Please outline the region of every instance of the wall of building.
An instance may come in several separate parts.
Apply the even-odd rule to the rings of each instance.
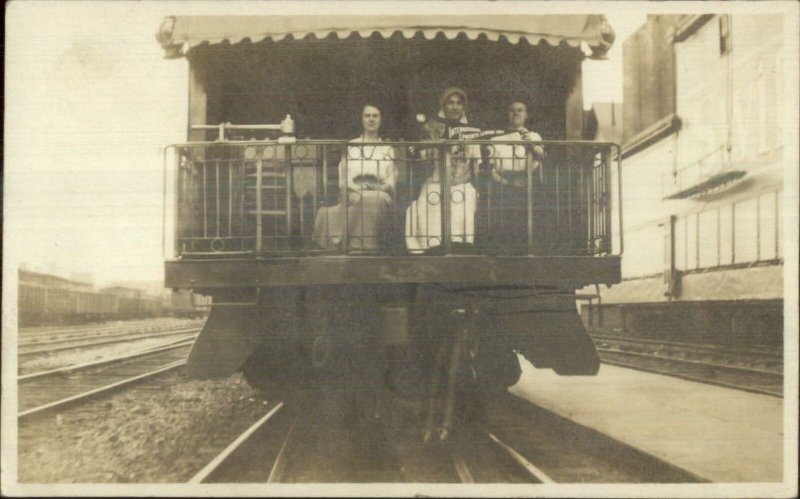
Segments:
[[[721,48],[722,28],[719,17],[712,17],[687,39],[674,43],[676,115],[681,119],[681,128],[626,158],[623,163],[624,220],[625,254],[623,260],[623,277],[628,280],[654,277],[671,268],[683,273],[717,269],[721,271],[737,265],[777,265],[782,257],[781,242],[782,169],[784,165],[778,112],[783,86],[779,63],[782,58],[780,19],[764,19],[758,16],[732,16],[728,21],[727,48]],[[728,169],[746,173],[737,184],[688,199],[666,199],[678,189],[695,184]],[[638,299],[639,295],[628,297],[623,294],[618,299]]]
[[[694,307],[710,316],[720,315],[720,323],[710,328],[723,331],[729,320],[717,312],[723,301],[769,304],[767,313],[779,313],[782,296],[782,172],[790,158],[784,157],[781,124],[783,86],[782,61],[784,57],[780,16],[711,16],[673,43],[675,116],[681,121],[678,129],[658,136],[623,160],[623,210],[625,249],[623,260],[623,283],[601,292],[603,305],[619,309],[619,304],[660,304],[695,303]],[[728,183],[685,197],[688,189],[724,175]],[[647,79],[626,77],[626,85],[638,87],[625,93],[636,96],[646,92]],[[626,133],[626,139],[632,144],[643,135]],[[660,30],[645,26],[636,36]],[[682,21],[670,17],[679,33]],[[762,336],[775,337],[772,328]],[[635,99],[624,106],[639,105]],[[627,108],[626,117],[637,112]],[[606,316],[620,316],[607,310]],[[657,23],[654,15],[647,24]]]

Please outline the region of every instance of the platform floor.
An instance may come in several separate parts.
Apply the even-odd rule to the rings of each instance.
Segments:
[[[778,482],[782,480],[783,464],[783,399],[756,394],[603,364],[597,376],[577,377],[559,376],[549,369],[537,369],[522,358],[523,375],[511,392],[542,407],[646,452],[712,482]]]

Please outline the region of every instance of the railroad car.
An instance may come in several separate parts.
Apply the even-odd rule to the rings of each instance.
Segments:
[[[20,285],[18,299],[18,319],[20,325],[36,324],[40,322],[40,317],[45,309],[46,303],[45,290],[41,287]]]
[[[101,320],[115,317],[117,312],[117,301],[115,296],[101,293],[96,293],[80,291],[75,291],[76,301],[75,319],[85,322]]]
[[[48,316],[53,317],[59,321],[68,321],[76,315],[77,305],[77,296],[75,291],[64,289],[52,288],[47,291],[47,305],[46,312]]]
[[[190,317],[197,318],[207,315],[211,302],[211,298],[183,289],[175,289],[169,295],[169,299],[164,303],[163,308],[171,315],[181,317]]]
[[[197,378],[227,376],[241,370],[253,386],[298,389],[308,386],[345,386],[355,411],[366,410],[382,389],[420,404],[425,438],[446,438],[457,421],[485,393],[505,389],[520,377],[519,353],[536,365],[566,375],[594,375],[600,366],[596,351],[577,314],[577,289],[620,282],[621,231],[611,208],[619,193],[619,156],[616,144],[583,142],[582,63],[586,57],[603,58],[614,38],[604,16],[271,16],[229,16],[167,17],[156,34],[168,58],[186,58],[189,80],[187,142],[165,148],[166,228],[172,235],[165,268],[165,285],[213,297],[210,315],[188,358],[188,373]],[[347,190],[343,181],[361,161],[389,162],[396,170],[396,187],[386,204],[379,232],[365,227],[365,199],[380,198],[369,188]],[[459,85],[474,136],[433,136],[441,91]],[[486,131],[502,128],[507,107],[516,100],[528,104],[531,128],[547,140],[525,143]],[[356,141],[365,104],[374,104],[381,112],[383,141]],[[497,174],[502,165],[517,174],[516,181]],[[455,176],[461,167],[470,174],[468,182]],[[329,215],[345,225],[331,230]]]
[[[18,300],[19,325],[26,326],[49,324],[82,323],[107,320],[115,320],[136,318],[157,317],[172,313],[169,307],[164,307],[159,299],[146,297],[142,298],[127,298],[104,292],[91,292],[51,286],[20,284]],[[197,306],[194,310],[196,315],[202,315],[205,311]],[[186,310],[180,310],[180,314],[186,314]]]

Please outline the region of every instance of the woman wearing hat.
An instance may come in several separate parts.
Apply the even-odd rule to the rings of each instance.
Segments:
[[[476,145],[453,145],[445,155],[444,163],[450,185],[451,221],[451,242],[465,244],[473,244],[475,231],[474,226],[477,192],[471,182],[480,157],[480,148]],[[422,185],[418,199],[412,202],[406,211],[406,246],[411,253],[421,253],[441,244],[441,192],[438,153],[437,149],[422,151],[423,158],[432,160],[434,167],[427,181]],[[440,107],[437,117],[424,124],[424,129],[428,140],[466,140],[480,138],[481,129],[470,125],[466,116],[467,94],[459,87],[448,87],[441,95],[439,101]]]

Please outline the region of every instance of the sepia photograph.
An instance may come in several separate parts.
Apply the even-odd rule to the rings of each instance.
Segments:
[[[795,2],[293,1],[89,1],[18,0],[6,3],[3,192],[2,433],[0,485],[4,496],[609,497],[797,497],[798,491],[798,255],[800,7]]]

